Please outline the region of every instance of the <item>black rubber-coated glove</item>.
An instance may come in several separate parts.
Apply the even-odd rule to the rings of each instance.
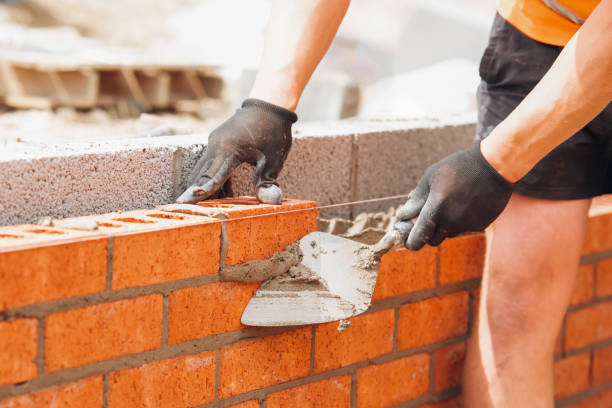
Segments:
[[[418,250],[426,244],[437,246],[447,237],[453,237],[461,233],[482,231],[498,217],[509,201],[514,185],[505,179],[490,165],[482,155],[479,141],[467,149],[454,153],[429,167],[415,189],[410,192],[408,200],[397,212],[398,219],[403,222],[410,222],[411,218],[418,217],[406,240],[405,247],[411,250]]]
[[[257,198],[262,202],[272,204],[280,204],[282,200],[282,192],[276,181],[289,152],[292,143],[291,126],[298,118],[294,112],[261,100],[247,99],[232,117],[215,129],[209,137],[206,153],[195,166],[193,174],[192,184],[176,201],[183,203],[193,203],[210,197],[220,189],[236,167],[244,161],[254,166],[253,181]]]

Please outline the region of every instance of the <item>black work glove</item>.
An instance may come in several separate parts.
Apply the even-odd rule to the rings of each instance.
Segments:
[[[437,246],[447,237],[453,237],[461,233],[482,231],[498,217],[509,201],[514,185],[502,177],[486,160],[481,154],[479,141],[467,149],[454,153],[429,167],[415,189],[410,192],[408,200],[397,212],[397,217],[403,222],[410,222],[411,218],[418,217],[406,240],[405,247],[411,250],[418,250],[426,244]]]
[[[209,137],[206,153],[195,166],[193,174],[192,184],[176,201],[183,203],[193,203],[210,197],[220,189],[236,167],[244,161],[254,166],[253,181],[257,198],[262,202],[272,204],[280,204],[282,200],[282,192],[276,181],[292,144],[291,126],[297,119],[297,115],[290,110],[256,99],[247,99],[232,117],[215,129]]]

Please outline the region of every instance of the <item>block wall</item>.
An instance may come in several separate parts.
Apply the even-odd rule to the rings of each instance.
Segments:
[[[337,322],[304,327],[258,328],[241,326],[240,316],[258,283],[221,282],[217,273],[220,264],[235,264],[254,259],[263,259],[316,228],[316,203],[288,199],[280,206],[257,204],[253,198],[210,201],[196,205],[172,205],[151,209],[61,220],[53,226],[28,225],[0,227],[0,408],[31,407],[237,407],[241,408],[306,407],[367,407],[450,408],[459,406],[460,376],[467,340],[473,323],[484,259],[485,237],[481,234],[460,237],[415,253],[404,250],[394,250],[383,257],[371,309],[341,325]],[[612,205],[602,200],[593,206],[576,289],[559,337],[555,360],[555,391],[558,407],[612,407]]]

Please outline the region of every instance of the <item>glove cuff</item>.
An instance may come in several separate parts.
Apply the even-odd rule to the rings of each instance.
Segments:
[[[253,108],[272,113],[278,115],[291,123],[295,123],[298,118],[296,113],[292,111],[276,105],[267,102],[259,99],[250,98],[243,101],[241,108]]]
[[[470,149],[473,156],[477,162],[479,167],[485,172],[492,176],[499,186],[511,191],[514,189],[515,183],[510,182],[501,175],[486,159],[482,154],[480,147],[481,141],[475,141]]]

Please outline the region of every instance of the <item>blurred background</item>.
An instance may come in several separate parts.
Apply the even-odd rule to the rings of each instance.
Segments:
[[[0,147],[46,140],[84,140],[185,134],[210,131],[245,98],[253,82],[263,45],[263,34],[270,8],[268,0],[0,0]],[[475,91],[478,81],[478,62],[484,49],[495,9],[494,0],[353,0],[337,36],[306,90],[297,110],[301,122],[355,118],[362,120],[397,120],[475,114]]]

